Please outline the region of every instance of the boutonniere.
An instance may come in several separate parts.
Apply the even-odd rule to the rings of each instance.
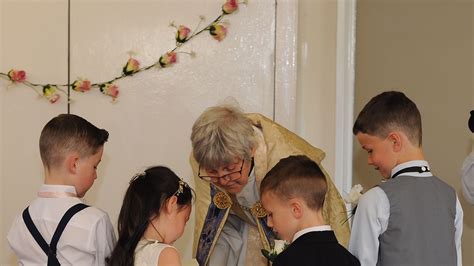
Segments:
[[[362,185],[358,184],[357,184],[353,186],[350,191],[346,198],[344,199],[346,203],[351,204],[351,209],[349,212],[348,218],[344,221],[344,223],[354,216],[356,211],[358,202],[363,193],[362,194],[363,189]]]
[[[278,254],[279,254],[284,250],[286,249],[289,244],[289,243],[284,240],[276,240],[278,239],[274,240],[274,244],[273,246],[270,250],[262,249],[261,250],[262,254],[269,260],[272,262],[274,261]]]

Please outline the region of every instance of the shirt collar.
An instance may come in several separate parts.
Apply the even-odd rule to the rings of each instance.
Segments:
[[[391,176],[392,176],[399,171],[406,168],[419,166],[420,167],[427,167],[431,169],[427,161],[423,160],[414,160],[403,163],[402,163],[393,168],[391,172]],[[400,175],[407,175],[407,174],[411,176],[421,177],[432,176],[432,172],[417,173],[419,172],[407,172]]]
[[[64,185],[56,185],[42,184],[38,192],[38,196],[41,197],[52,197],[56,198],[63,197],[77,197],[77,193],[75,188],[74,186]]]
[[[293,242],[298,238],[303,235],[310,232],[326,231],[330,231],[332,230],[330,226],[331,225],[320,225],[322,226],[317,226],[306,228],[297,232],[294,236],[292,242]]]

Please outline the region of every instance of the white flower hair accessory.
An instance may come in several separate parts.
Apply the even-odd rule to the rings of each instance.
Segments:
[[[187,183],[185,181],[180,178],[178,182],[178,188],[176,192],[173,194],[178,197],[178,196],[184,192],[184,187],[189,187]]]

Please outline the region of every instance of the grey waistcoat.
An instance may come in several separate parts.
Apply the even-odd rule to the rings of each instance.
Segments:
[[[379,185],[386,194],[390,204],[390,213],[387,230],[379,236],[380,245],[377,265],[412,266],[447,266],[456,265],[457,261],[455,238],[456,196],[454,189],[435,176],[427,177],[399,176]]]

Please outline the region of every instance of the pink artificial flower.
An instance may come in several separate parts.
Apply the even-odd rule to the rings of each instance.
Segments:
[[[76,91],[83,92],[89,91],[91,87],[91,82],[88,80],[84,80],[80,79],[75,81],[74,82],[72,85],[72,89]]]
[[[118,86],[112,83],[105,83],[107,84],[102,84],[99,86],[100,90],[104,95],[111,96],[114,101],[118,96],[119,94],[119,91]]]
[[[227,0],[227,1],[222,7],[222,11],[226,14],[230,14],[234,12],[234,11],[238,9],[238,4],[237,0]]]
[[[48,85],[50,84],[43,86],[43,96],[48,99],[48,100],[50,103],[54,103],[58,101],[60,97],[60,96],[57,92],[57,87],[53,85]]]
[[[162,68],[163,67],[167,67],[177,62],[177,54],[174,52],[168,52],[160,57],[159,62]]]
[[[22,70],[19,70],[11,69],[7,74],[9,78],[12,82],[22,82],[26,80],[26,72]]]
[[[215,39],[219,41],[222,41],[226,36],[227,32],[227,28],[221,24],[214,23],[216,24],[212,24],[209,29],[210,33],[213,37]]]
[[[183,25],[180,25],[176,34],[176,40],[177,42],[182,43],[186,42],[190,32],[192,31],[187,27]]]
[[[54,94],[49,98],[49,102],[52,104],[56,102],[60,99],[60,95],[56,93]]]
[[[138,71],[140,66],[140,65],[139,61],[133,58],[129,58],[129,59],[126,64],[123,68],[123,74],[128,75],[130,75]]]

